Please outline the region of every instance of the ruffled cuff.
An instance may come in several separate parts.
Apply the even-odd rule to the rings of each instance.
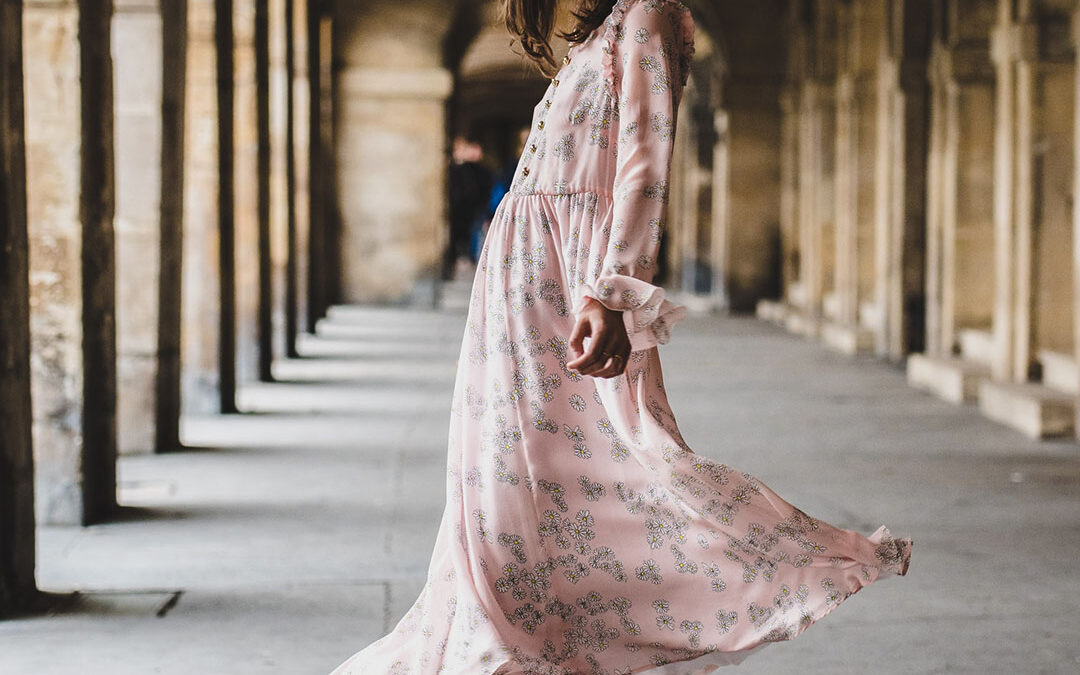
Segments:
[[[583,310],[587,298],[593,298],[609,309],[622,312],[632,352],[644,350],[669,342],[673,325],[684,318],[687,313],[687,309],[666,299],[664,289],[634,277],[623,275],[602,276],[593,284],[581,283],[574,290],[575,299],[572,312],[575,317]]]

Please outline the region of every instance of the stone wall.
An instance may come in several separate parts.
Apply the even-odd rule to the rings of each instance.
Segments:
[[[335,18],[336,106],[335,112],[338,207],[341,221],[340,250],[344,265],[342,283],[345,302],[408,300],[436,276],[446,236],[446,100],[451,92],[452,78],[443,63],[441,44],[453,15],[443,7],[415,1],[406,2],[381,0],[342,7]]]
[[[157,372],[158,290],[160,231],[162,56],[162,26],[158,0],[117,0],[113,23],[115,83],[114,108],[116,123],[116,208],[118,399],[118,428],[119,448],[122,453],[145,453],[153,450],[155,435],[155,385]]]
[[[188,0],[187,92],[184,172],[185,178],[183,236],[182,310],[183,314],[182,371],[183,410],[188,413],[211,412],[219,408],[220,275],[219,198],[217,59],[215,45],[215,0]]]
[[[91,521],[101,516],[114,492],[110,490],[115,468],[108,458],[116,450],[109,432],[116,419],[110,412],[116,393],[109,363],[90,363],[107,354],[115,334],[111,322],[113,285],[111,226],[108,199],[112,163],[106,156],[111,148],[111,136],[106,129],[87,129],[102,117],[84,113],[83,87],[92,88],[99,105],[111,110],[111,91],[101,67],[109,52],[96,51],[98,69],[87,68],[80,42],[80,11],[74,2],[58,0],[26,6],[24,14],[24,58],[35,66],[26,73],[28,215],[30,224],[31,324],[37,507],[38,522],[71,524]],[[95,148],[84,147],[85,134],[105,132],[107,137],[95,139]],[[95,6],[97,23],[93,35],[102,31],[102,9]],[[97,172],[93,185],[83,185],[87,169]],[[105,415],[90,425],[90,407]],[[83,269],[89,261],[94,269]]]

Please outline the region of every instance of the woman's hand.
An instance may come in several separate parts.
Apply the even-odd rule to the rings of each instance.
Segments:
[[[567,367],[582,374],[600,378],[612,378],[625,372],[630,350],[629,339],[621,311],[611,310],[604,306],[598,301],[589,296],[583,309],[578,316],[569,340],[569,346],[578,357],[567,363]],[[591,338],[587,348],[583,347],[585,337]]]

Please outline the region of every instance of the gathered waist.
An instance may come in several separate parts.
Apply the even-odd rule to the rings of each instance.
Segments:
[[[609,188],[584,188],[562,189],[551,188],[550,190],[543,190],[539,189],[527,191],[516,191],[512,190],[504,195],[504,199],[514,198],[523,199],[532,197],[537,198],[570,198],[588,196],[605,197],[609,199],[613,198],[613,194]]]

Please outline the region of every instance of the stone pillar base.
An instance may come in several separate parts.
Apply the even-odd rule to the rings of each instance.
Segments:
[[[1034,439],[1073,436],[1075,427],[1076,401],[1074,396],[1057,391],[1042,385],[1026,383],[1019,384],[985,381],[979,387],[979,407],[983,414],[990,419],[1015,429]]]
[[[863,328],[850,326],[830,321],[822,324],[821,335],[824,343],[830,348],[843,354],[852,355],[873,352],[875,341],[874,333]]]
[[[783,302],[774,300],[759,300],[756,306],[755,314],[759,319],[773,323],[780,326],[785,325],[788,308]]]
[[[907,361],[907,381],[912,387],[931,393],[942,399],[955,404],[960,404],[978,401],[980,384],[990,377],[990,369],[988,365],[953,357],[936,358],[921,354],[912,354]]]
[[[993,362],[995,351],[995,345],[992,333],[987,330],[966,329],[959,332],[958,340],[962,357],[966,360],[983,364],[990,366]]]
[[[816,338],[820,337],[823,323],[820,318],[796,310],[792,310],[787,313],[785,320],[785,326],[788,331],[795,334],[810,338]]]
[[[1044,350],[1039,352],[1039,361],[1042,367],[1042,381],[1044,385],[1057,391],[1075,396],[1080,394],[1080,374],[1077,367],[1077,361],[1066,354]]]

